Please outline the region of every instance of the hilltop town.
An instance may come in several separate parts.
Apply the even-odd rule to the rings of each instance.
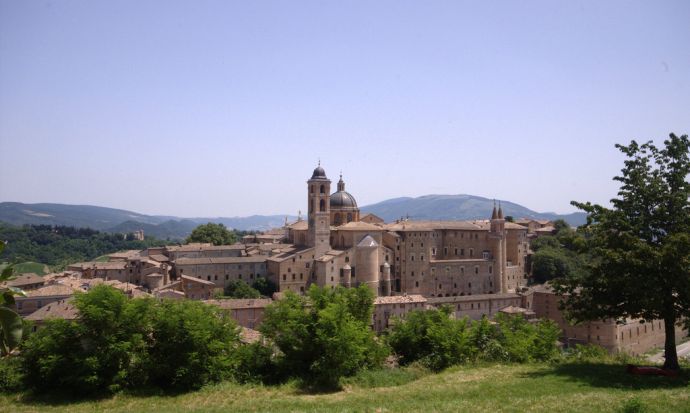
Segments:
[[[325,170],[319,164],[306,182],[307,218],[285,223],[283,227],[243,238],[238,244],[218,246],[196,243],[117,252],[108,255],[107,261],[73,263],[63,272],[41,277],[25,273],[9,283],[26,291],[28,296],[15,299],[19,314],[35,323],[35,329],[50,317],[76,319],[78,315],[71,303],[74,293],[104,283],[123,290],[131,297],[150,296],[162,298],[200,300],[228,311],[238,323],[249,341],[256,340],[264,309],[287,292],[303,294],[313,285],[332,288],[366,285],[375,295],[372,329],[380,333],[411,311],[450,305],[456,318],[468,317],[475,320],[503,313],[535,320],[543,318],[554,320],[562,330],[560,341],[566,346],[587,343],[597,344],[612,352],[624,352],[637,355],[664,344],[664,324],[660,321],[641,323],[637,320],[627,320],[623,323],[610,319],[571,325],[559,308],[559,299],[548,285],[529,285],[532,252],[531,241],[556,231],[551,221],[524,219],[507,221],[500,204],[496,204],[485,220],[459,221],[418,221],[402,219],[387,223],[373,214],[361,214],[354,196],[347,191],[341,174],[334,192]],[[216,294],[231,283],[241,281],[250,284],[262,278],[271,281],[279,290],[271,297],[256,299],[215,299]]]

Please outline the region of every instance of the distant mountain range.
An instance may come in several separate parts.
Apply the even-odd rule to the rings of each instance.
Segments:
[[[195,227],[208,222],[221,223],[230,228],[241,230],[266,230],[277,227],[281,227],[285,221],[285,215],[274,215],[266,216],[258,215],[243,217],[189,218],[169,216],[145,215],[130,211],[89,205],[75,205],[44,203],[36,204],[27,204],[15,202],[1,202],[0,207],[0,221],[13,225],[23,225],[28,224],[63,225],[79,227],[87,227],[107,232],[125,233],[143,229],[145,234],[162,239],[182,239],[188,236]],[[288,220],[296,220],[295,216],[288,216]]]
[[[107,232],[125,233],[143,229],[145,234],[162,239],[182,239],[189,235],[196,226],[208,222],[221,223],[230,228],[241,230],[265,230],[282,226],[285,220],[285,215],[256,215],[245,217],[187,218],[171,216],[146,215],[124,210],[86,205],[72,205],[47,203],[29,204],[14,202],[1,202],[0,207],[0,221],[13,225],[37,224],[87,227]],[[452,220],[485,219],[489,218],[493,205],[493,200],[470,195],[428,195],[415,198],[404,197],[392,199],[362,207],[362,213],[373,213],[389,222],[402,217],[408,217],[415,220]],[[517,218],[525,217],[539,219],[563,219],[572,225],[584,224],[586,215],[582,213],[562,215],[551,213],[539,213],[512,202],[502,201],[504,213]],[[297,217],[288,215],[289,220],[294,221]]]

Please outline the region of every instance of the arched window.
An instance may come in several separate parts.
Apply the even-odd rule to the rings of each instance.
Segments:
[[[314,208],[314,200],[312,200],[314,199],[310,200],[309,207],[309,213],[312,213]]]
[[[341,215],[340,213],[336,213],[335,216],[335,224],[336,226],[341,225],[342,221],[341,220]]]
[[[353,217],[352,218],[352,213],[348,213],[347,216],[347,221],[348,223],[352,221]]]
[[[325,192],[325,187],[326,186],[322,185],[320,187],[320,194],[324,194]]]
[[[323,199],[321,199],[319,203],[319,208],[320,212],[325,212],[325,200]]]
[[[310,194],[313,194],[314,192],[314,185],[311,185],[310,188]]]

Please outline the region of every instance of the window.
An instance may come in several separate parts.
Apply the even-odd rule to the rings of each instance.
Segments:
[[[414,277],[414,271],[411,271],[411,277]]]
[[[459,249],[455,248],[454,253],[457,257],[458,254],[458,250]]]
[[[470,257],[473,257],[474,251],[474,249],[470,248],[469,253],[470,253]]]
[[[325,192],[325,187],[326,186],[322,185],[320,187],[320,194],[324,194]]]
[[[319,202],[319,211],[321,212],[325,212],[325,200],[323,199],[322,198]]]
[[[283,281],[286,281],[286,274],[283,274]]]
[[[424,255],[422,254],[420,254],[420,261],[424,261]]]
[[[489,274],[492,274],[492,266],[489,266]]]

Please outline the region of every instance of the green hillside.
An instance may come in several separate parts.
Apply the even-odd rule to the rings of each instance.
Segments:
[[[50,272],[49,268],[44,264],[39,263],[35,262],[22,262],[14,265],[14,270],[15,274],[32,273],[39,275],[45,275]],[[0,264],[0,271],[6,267],[8,263],[4,262],[5,263]]]
[[[668,378],[627,375],[624,365],[594,362],[550,365],[496,365],[475,367],[469,366],[450,369],[440,374],[427,374],[420,377],[416,374],[364,373],[350,381],[343,391],[323,394],[308,394],[291,384],[276,387],[227,383],[211,386],[196,392],[179,395],[120,395],[110,398],[80,402],[24,400],[19,396],[0,396],[0,405],[13,412],[157,412],[473,412],[690,412],[690,389],[687,378]]]

